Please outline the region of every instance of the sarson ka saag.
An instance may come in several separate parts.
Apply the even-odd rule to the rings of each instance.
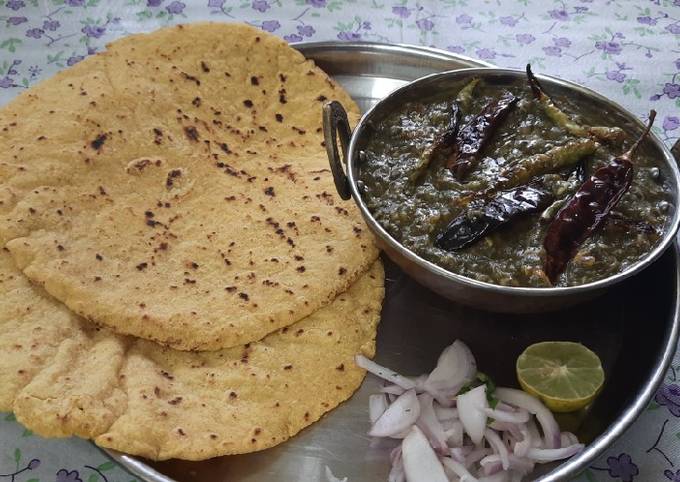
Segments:
[[[602,114],[578,107],[565,99],[552,100],[528,67],[526,81],[495,85],[476,78],[467,79],[457,88],[403,103],[401,107],[374,121],[361,155],[358,174],[362,196],[372,215],[392,237],[420,256],[452,272],[481,281],[508,286],[548,287],[582,285],[622,272],[659,244],[671,213],[671,189],[664,175],[662,161],[640,146],[646,135],[634,139]]]

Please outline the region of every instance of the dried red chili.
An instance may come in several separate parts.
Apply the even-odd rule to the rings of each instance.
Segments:
[[[546,254],[544,270],[550,281],[554,284],[567,265],[576,254],[582,243],[603,226],[613,208],[630,187],[633,179],[633,165],[631,157],[648,134],[654,121],[657,112],[651,110],[646,130],[627,152],[615,158],[607,165],[599,168],[593,174],[579,189],[572,198],[558,213],[548,228],[544,241]]]

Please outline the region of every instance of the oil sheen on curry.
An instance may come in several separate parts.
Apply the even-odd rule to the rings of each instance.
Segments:
[[[586,284],[619,273],[650,251],[660,240],[672,210],[670,190],[661,162],[641,146],[656,116],[652,110],[646,132],[636,139],[595,114],[579,112],[567,99],[552,99],[527,66],[527,81],[504,86],[488,85],[477,79],[469,79],[457,88],[423,100],[411,101],[373,125],[359,164],[359,190],[374,218],[398,241],[418,255],[450,271],[479,281],[508,286],[548,287]]]

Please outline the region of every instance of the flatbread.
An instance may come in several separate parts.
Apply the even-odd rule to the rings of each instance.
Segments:
[[[360,385],[365,372],[355,365],[353,358],[358,353],[373,357],[376,331],[384,290],[384,273],[379,260],[351,287],[328,305],[292,326],[284,328],[258,342],[213,352],[189,352],[173,350],[148,341],[112,334],[72,315],[40,289],[32,287],[13,265],[9,256],[3,251],[0,255],[0,348],[3,354],[0,364],[0,410],[13,410],[21,423],[38,434],[50,437],[78,436],[93,439],[98,445],[153,459],[179,458],[193,460],[260,450],[283,442],[349,397]]]
[[[337,198],[322,142],[321,107],[326,100],[339,99],[356,119],[359,110],[346,93],[310,61],[276,37],[246,25],[201,23],[164,29],[148,35],[136,35],[111,43],[105,52],[90,57],[24,93],[0,111],[0,244],[6,243],[23,273],[80,315],[123,334],[130,334],[184,350],[214,350],[253,341],[300,320],[331,301],[373,263],[379,253],[354,204]]]

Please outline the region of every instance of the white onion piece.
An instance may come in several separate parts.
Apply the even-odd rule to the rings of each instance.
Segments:
[[[328,482],[347,482],[348,479],[349,478],[345,477],[341,479],[337,477],[332,473],[331,469],[327,466],[325,468],[325,474],[327,481]]]
[[[356,365],[381,378],[399,386],[405,390],[409,390],[415,387],[414,382],[408,378],[403,376],[398,373],[381,366],[362,355],[359,354],[355,356]]]
[[[527,410],[521,409],[514,411],[486,408],[484,411],[488,416],[500,422],[506,422],[515,424],[528,422],[530,415]]]
[[[473,448],[472,446],[462,446],[458,447],[450,448],[449,453],[452,458],[460,463],[465,464],[466,462],[466,456],[472,452]]]
[[[449,482],[442,466],[424,434],[417,426],[413,426],[409,434],[402,443],[402,457],[407,482]]]
[[[509,455],[509,470],[513,472],[525,475],[531,472],[534,467],[534,463],[524,458],[517,457],[513,455]],[[492,454],[480,460],[480,465],[482,465],[482,472],[486,475],[492,475],[503,469],[501,458],[498,454]]]
[[[425,391],[425,382],[427,381],[428,375],[424,374],[417,377],[415,377],[409,378],[413,381],[414,385],[415,390],[416,389],[417,393],[421,393]]]
[[[504,422],[500,422],[495,420],[488,426],[496,431],[506,432],[514,438],[518,440],[522,438],[520,427],[525,424]]]
[[[506,446],[496,432],[491,429],[487,428],[484,432],[484,436],[494,452],[498,454],[502,463],[503,470],[509,470],[509,454],[508,450]]]
[[[420,407],[415,390],[408,390],[391,404],[373,425],[367,435],[377,437],[392,437],[407,429],[416,422],[420,414]]]
[[[561,442],[561,447],[565,447],[579,443],[577,438],[576,435],[570,432],[561,432],[560,436]]]
[[[445,406],[451,406],[451,399],[456,396],[461,387],[475,377],[477,371],[476,366],[476,362],[472,353],[468,347],[463,342],[456,340],[441,353],[435,368],[429,375],[425,383],[425,389],[429,392],[436,398],[438,402]]]
[[[465,465],[468,467],[477,462],[481,460],[492,453],[491,449],[485,448],[476,448],[469,453],[466,457]]]
[[[420,415],[416,423],[430,441],[433,448],[441,454],[449,450],[446,443],[447,438],[443,428],[436,416],[433,407],[433,398],[431,394],[426,393],[418,395],[420,407]]]
[[[398,385],[394,384],[390,384],[382,387],[380,387],[379,391],[386,394],[389,394],[398,396],[402,394],[405,390],[401,387]]]
[[[476,482],[479,480],[470,474],[470,473],[464,465],[452,459],[452,458],[445,457],[441,459],[441,461],[446,469],[450,470],[451,472],[459,477],[460,482]]]
[[[584,448],[584,444],[575,444],[567,447],[555,449],[541,449],[533,448],[529,449],[526,457],[540,463],[550,462],[567,458],[572,456],[579,452]]]
[[[379,394],[369,395],[369,417],[371,424],[375,424],[375,423],[385,411],[388,407],[388,403],[385,395]]]
[[[529,430],[527,425],[522,425],[520,431],[522,436],[522,440],[518,442],[514,445],[513,452],[515,456],[520,457],[525,457],[528,451],[532,446],[532,436]]]
[[[546,448],[551,449],[559,448],[561,443],[559,427],[552,413],[536,398],[520,390],[509,388],[497,388],[494,393],[496,398],[502,401],[526,410],[535,415],[542,428],[545,438],[545,442]]]
[[[543,442],[541,436],[534,419],[531,419],[527,424],[527,428],[532,441],[531,447],[538,448],[543,448]]]
[[[484,408],[488,408],[488,403],[486,395],[486,385],[481,385],[461,395],[457,395],[456,402],[460,419],[467,434],[468,434],[475,445],[479,445],[482,440],[486,426],[487,416],[484,412]]]
[[[458,419],[458,411],[456,408],[448,407],[444,407],[440,405],[437,401],[433,406],[437,419],[442,422],[444,421]]]
[[[390,454],[391,464],[391,468],[390,472],[388,476],[388,482],[406,482],[406,479],[404,471],[403,464],[401,449],[401,444],[392,450]]]
[[[449,429],[444,432],[446,437],[446,441],[449,446],[454,447],[460,447],[463,445],[464,433],[464,427],[460,421],[454,421]]]

